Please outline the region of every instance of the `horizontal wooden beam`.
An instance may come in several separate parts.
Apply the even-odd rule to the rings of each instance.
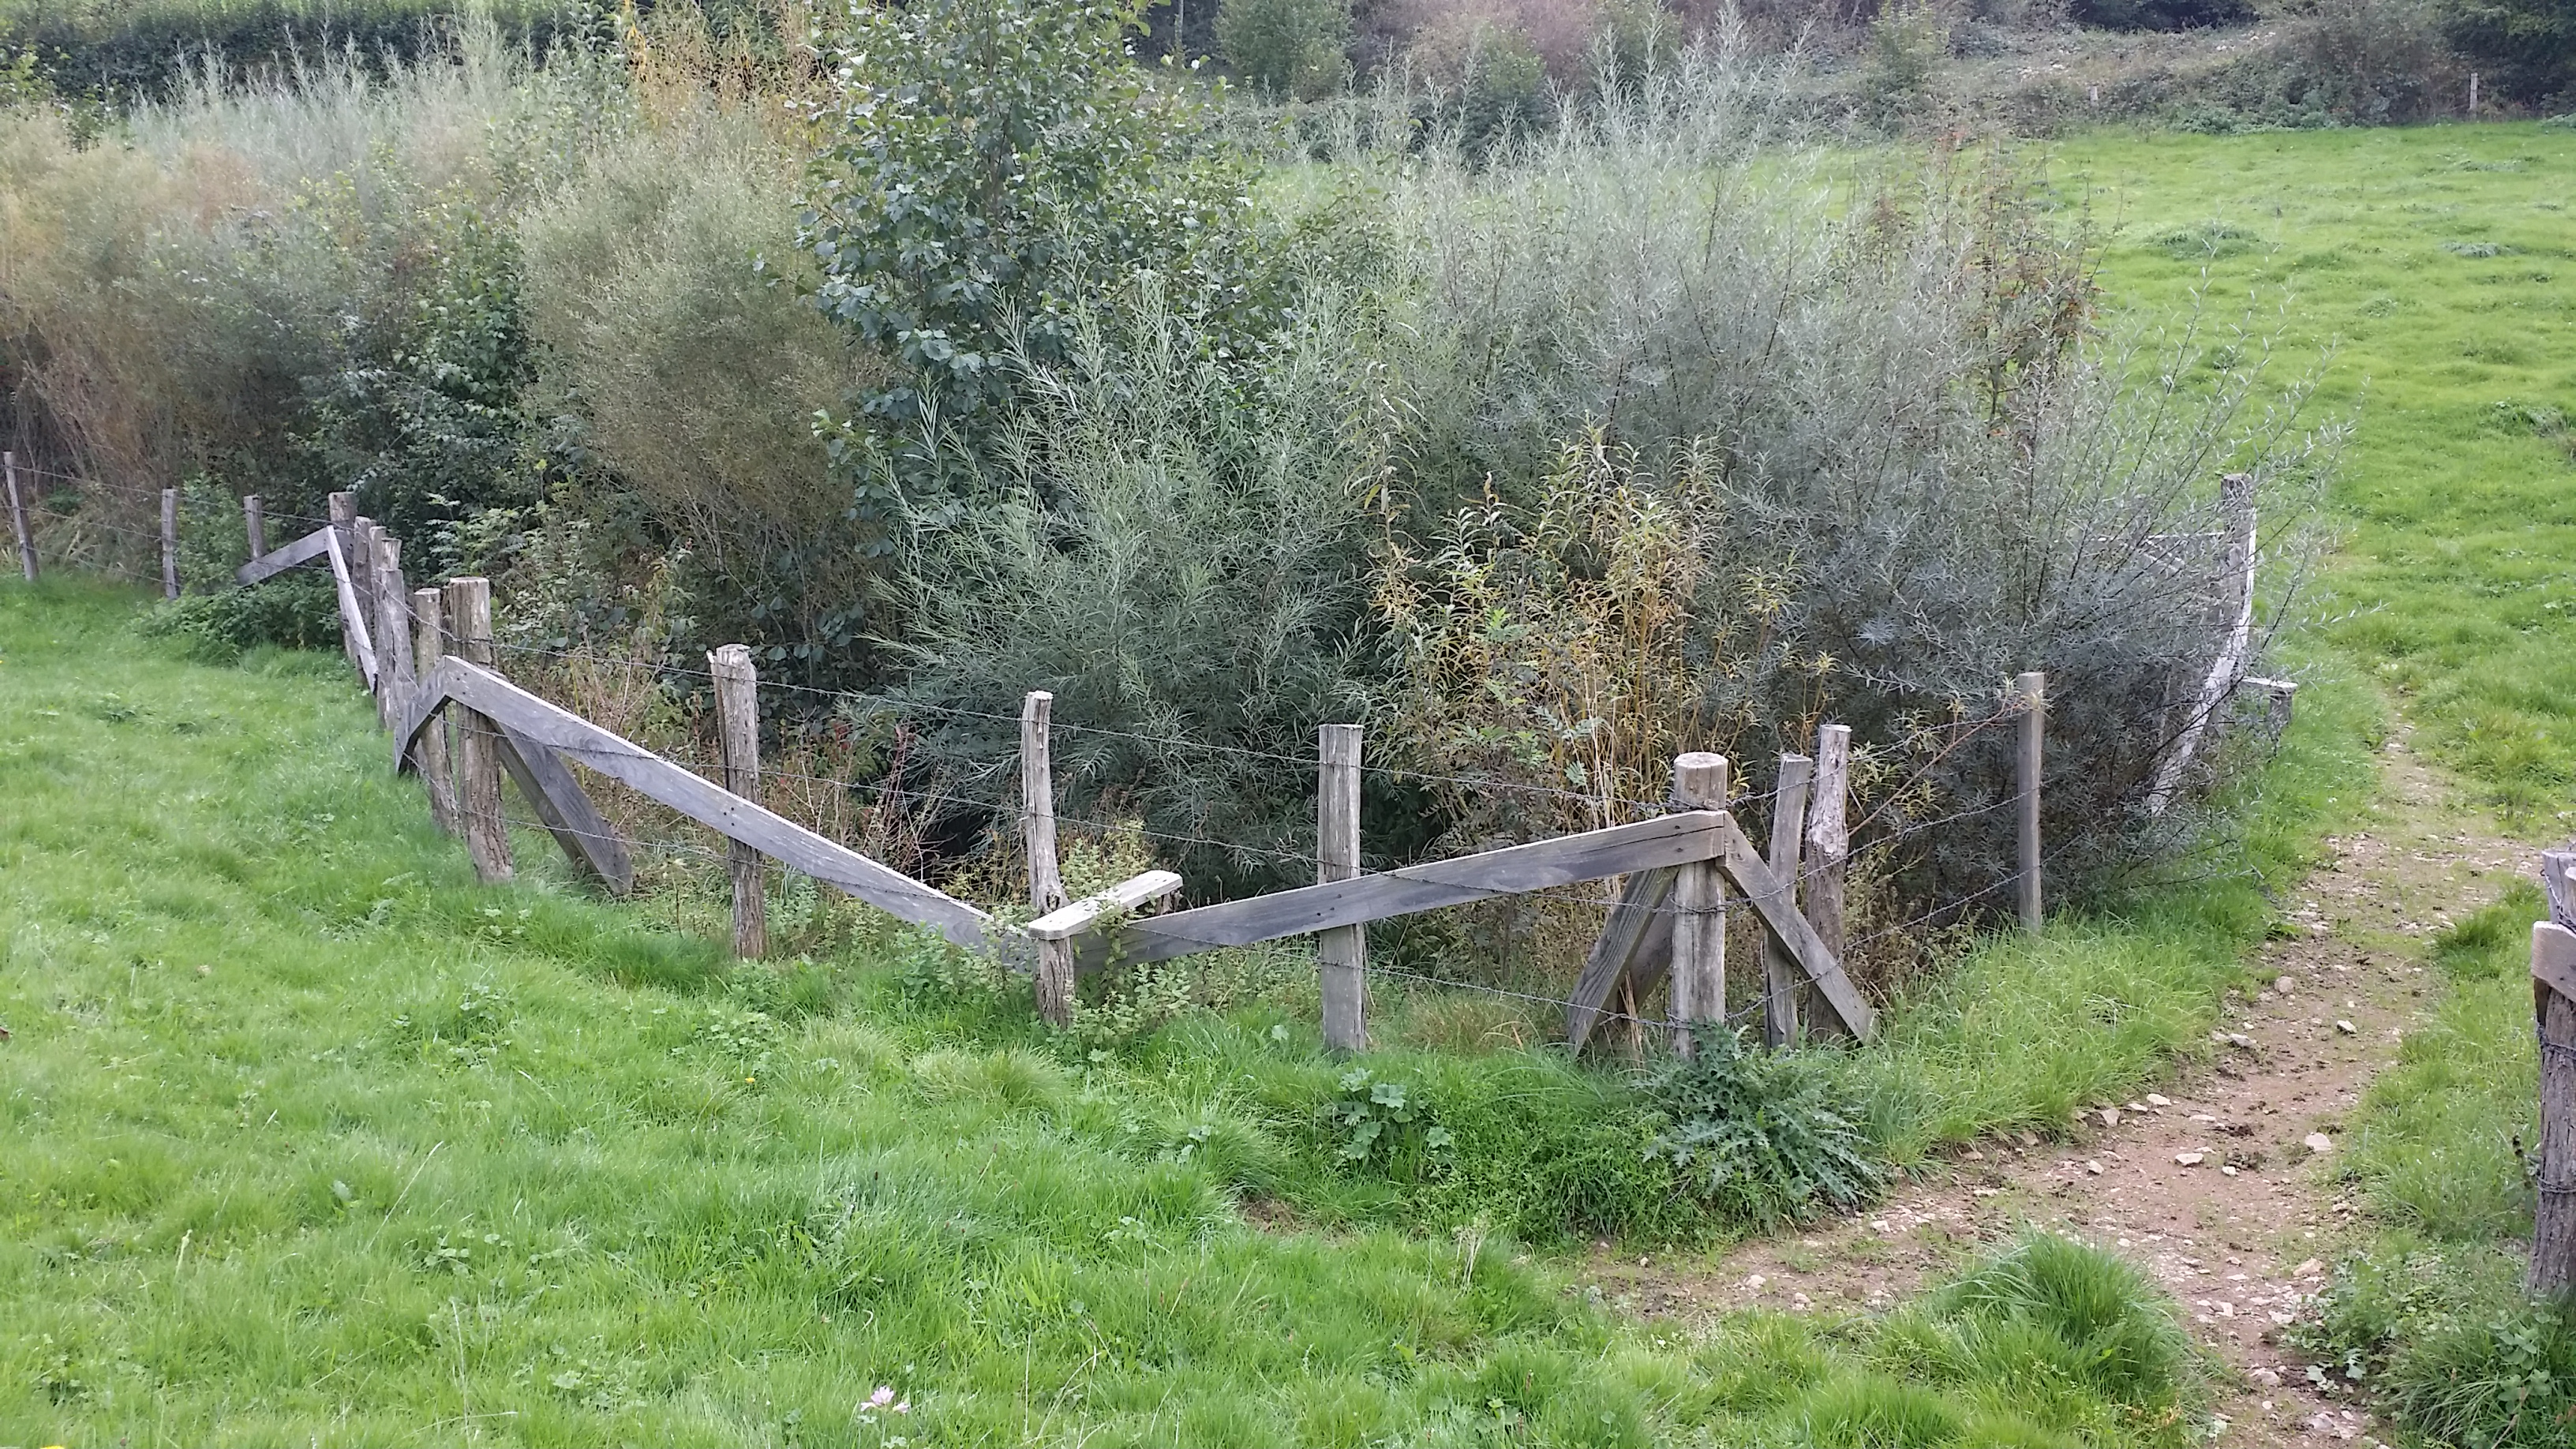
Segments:
[[[1071,903],[1026,924],[1022,933],[1034,940],[1066,940],[1092,930],[1105,918],[1116,916],[1177,892],[1183,883],[1180,874],[1166,870],[1150,870],[1101,892]]]
[[[1651,820],[1193,909],[1126,924],[1114,948],[1118,961],[1142,963],[1231,946],[1241,946],[1411,913],[1714,858],[1723,850],[1723,811],[1697,811],[1664,816]],[[1108,961],[1112,947],[1096,938],[1079,946],[1078,963],[1088,970]]]
[[[1718,858],[1719,866],[1748,900],[1772,937],[1797,963],[1854,1037],[1867,1041],[1874,1033],[1874,1013],[1830,950],[1815,933],[1793,901],[1793,882],[1776,875],[1730,816],[1723,823],[1724,850]]]
[[[813,878],[908,921],[932,927],[958,946],[999,949],[1015,957],[1027,957],[1029,948],[1015,933],[998,930],[987,913],[837,844],[517,686],[491,671],[454,656],[442,659],[400,710],[396,761],[408,754],[411,741],[436,705],[450,699],[491,718],[530,741],[624,784],[689,818]]]
[[[237,582],[244,586],[252,585],[307,562],[326,556],[328,545],[326,539],[331,530],[326,526],[250,561],[236,571]]]
[[[595,805],[556,752],[507,724],[500,725],[499,755],[502,765],[566,855],[616,897],[630,895],[634,881],[631,856],[624,838],[600,815]]]
[[[341,619],[358,658],[358,663],[368,689],[373,693],[379,686],[379,667],[369,628],[355,591],[349,561],[344,554],[337,529],[327,527],[320,531],[333,570]]]

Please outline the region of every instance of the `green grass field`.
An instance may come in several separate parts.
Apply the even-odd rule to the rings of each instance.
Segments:
[[[2057,147],[2048,170],[2060,198],[2087,208],[2106,240],[2102,281],[2125,327],[2167,324],[2189,313],[2197,289],[2209,325],[2250,325],[2249,346],[2273,338],[2282,381],[2323,364],[2319,403],[2358,422],[2330,502],[2342,544],[2309,611],[2317,635],[2396,696],[2431,752],[2484,787],[2515,819],[2542,829],[2576,801],[2576,498],[2576,212],[2576,128],[2519,124],[2240,136],[2098,136]]]

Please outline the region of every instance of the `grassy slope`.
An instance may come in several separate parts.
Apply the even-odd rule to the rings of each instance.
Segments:
[[[1362,1184],[1295,1136],[1338,1075],[1308,1031],[1247,1012],[1161,1037],[1130,1059],[1078,1069],[1028,1046],[1027,1011],[979,1016],[911,1004],[879,949],[792,973],[726,968],[709,947],[533,879],[486,892],[383,764],[381,740],[334,657],[274,656],[208,668],[133,634],[127,596],[0,584],[0,1013],[0,1379],[0,1436],[23,1442],[989,1443],[1444,1443],[1851,1442],[1900,1422],[1922,1443],[2174,1442],[2180,1333],[2160,1297],[2105,1258],[2023,1255],[2009,1292],[1972,1294],[1876,1328],[1750,1317],[1680,1346],[1617,1327],[1500,1234],[1255,1230],[1237,1206],[1255,1185],[1354,1221],[1370,1210]],[[1543,1133],[1578,1078],[1534,1053],[1378,1063]],[[911,1411],[868,1415],[860,1401],[882,1383]]]
[[[2058,148],[2051,175],[2065,199],[2085,202],[2110,235],[2103,280],[2113,300],[2142,320],[2180,315],[2205,284],[2213,319],[2233,323],[2250,302],[2258,331],[2278,332],[2285,375],[2331,353],[2320,400],[2360,414],[2332,504],[2349,531],[2329,576],[2323,635],[2399,696],[2425,745],[2521,815],[2558,813],[2576,788],[2576,574],[2564,561],[2576,551],[2576,431],[2551,436],[2529,414],[2554,409],[2576,427],[2576,172],[2576,130],[2530,124],[2208,138],[2099,136]]]
[[[2201,139],[2097,137],[2062,148],[2055,173],[2067,195],[2091,186],[2097,215],[2117,227],[2105,274],[2112,294],[2145,315],[2178,314],[2205,275],[2213,298],[2284,302],[2284,359],[2301,366],[2331,347],[2324,397],[2361,411],[2334,504],[2349,532],[2329,574],[2323,638],[2340,658],[2386,685],[2418,727],[2415,737],[2536,836],[2563,833],[2576,774],[2576,574],[2563,562],[2576,544],[2576,436],[2552,419],[2576,413],[2576,131],[2514,125]],[[2342,1171],[2371,1210],[2377,1233],[2340,1276],[2318,1347],[2386,1387],[2411,1427],[2447,1442],[2563,1444],[2569,1426],[2531,1408],[2524,1394],[2576,1371],[2576,1322],[2552,1325],[2514,1308],[2513,1243],[2528,1232],[2533,1195],[2510,1144],[2528,1129],[2537,1085],[2523,934],[2540,903],[2526,887],[2467,921],[2434,951],[2451,992],[2368,1096]]]

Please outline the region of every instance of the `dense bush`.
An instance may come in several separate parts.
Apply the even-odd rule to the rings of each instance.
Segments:
[[[1350,36],[1350,12],[1346,0],[1229,0],[1218,12],[1215,34],[1227,60],[1240,75],[1271,96],[1313,100],[1341,88],[1349,71],[1346,50]]]
[[[1688,1191],[1726,1221],[1768,1231],[1827,1212],[1851,1210],[1875,1199],[1884,1186],[1883,1169],[1855,1123],[1854,1105],[1839,1099],[1836,1082],[1803,1053],[1746,1051],[1741,1031],[1711,1025],[1697,1030],[1695,1055],[1668,1059],[1650,1075],[1645,1088],[1665,1118],[1646,1152],[1673,1165]]]
[[[2552,103],[2576,97],[2576,7],[2565,0],[2444,0],[2444,27],[2451,41],[2462,53],[2480,64],[2500,95],[2531,103]]]
[[[2173,31],[2242,23],[2255,18],[2256,10],[2247,0],[2072,0],[2067,14],[2081,23],[2113,29]]]

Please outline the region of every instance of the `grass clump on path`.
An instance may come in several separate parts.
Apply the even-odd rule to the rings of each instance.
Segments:
[[[878,942],[803,963],[732,965],[713,946],[574,893],[524,838],[520,884],[485,890],[384,761],[384,743],[336,657],[262,653],[213,667],[136,632],[126,595],[0,583],[0,1132],[0,1420],[35,1442],[1028,1443],[1146,1444],[2181,1443],[2164,1405],[2193,1392],[2189,1375],[2020,1398],[2081,1348],[2073,1320],[1938,1366],[1913,1361],[1877,1322],[1749,1316],[1681,1340],[1651,1338],[1565,1292],[1555,1258],[1501,1226],[1617,1182],[1607,1141],[1573,1181],[1391,1171],[1341,1159],[1331,1111],[1347,1072],[1282,1012],[1192,1018],[1127,1052],[1070,1060],[1024,1023],[907,993],[902,953]],[[1598,1097],[1619,1090],[1530,1051],[1374,1056],[1358,1063],[1439,1108],[1458,1154],[1514,1161],[1507,1137],[1623,1120]]]

